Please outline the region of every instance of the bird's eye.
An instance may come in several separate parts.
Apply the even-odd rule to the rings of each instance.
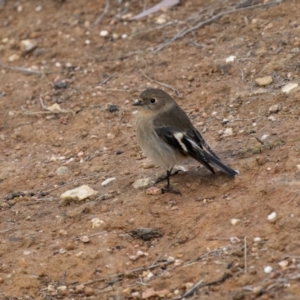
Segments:
[[[156,101],[156,98],[151,98],[150,101],[153,105]]]

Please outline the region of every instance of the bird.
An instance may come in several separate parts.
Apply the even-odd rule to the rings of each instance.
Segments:
[[[194,126],[187,115],[170,95],[161,89],[148,88],[141,93],[139,98],[133,105],[137,107],[138,111],[136,115],[136,135],[138,144],[146,156],[152,160],[157,165],[163,167],[166,171],[166,175],[162,178],[167,180],[167,184],[163,189],[164,193],[168,192],[181,193],[172,189],[170,183],[173,167],[184,159],[191,157],[200,163],[213,173],[215,173],[214,166],[229,176],[233,178],[238,174],[238,171],[234,170],[223,163],[206,142],[203,137]],[[156,183],[162,180],[159,179]]]

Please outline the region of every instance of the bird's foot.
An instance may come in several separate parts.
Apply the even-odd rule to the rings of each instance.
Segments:
[[[169,193],[171,193],[182,196],[181,192],[178,190],[173,189],[170,185],[166,185],[163,189],[162,187],[162,194]]]

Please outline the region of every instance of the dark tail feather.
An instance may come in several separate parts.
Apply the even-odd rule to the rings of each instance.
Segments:
[[[205,153],[205,155],[207,159],[208,162],[223,172],[229,176],[233,178],[238,174],[238,171],[232,169],[221,162],[220,160],[213,156],[207,153]]]

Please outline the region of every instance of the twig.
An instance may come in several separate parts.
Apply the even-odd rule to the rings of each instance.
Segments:
[[[203,281],[203,279],[202,279],[198,281],[192,288],[182,295],[179,299],[182,299],[190,296],[196,292],[202,283]]]
[[[0,234],[5,233],[12,230],[16,230],[13,228],[9,228],[11,229],[5,229],[7,230],[0,231]]]
[[[161,257],[174,243],[175,242],[173,242],[169,244],[162,252],[155,260],[152,264],[153,265],[155,265],[157,262]]]
[[[95,26],[99,24],[107,13],[109,8],[109,0],[106,0],[106,4],[104,9],[101,15],[98,17],[97,18],[92,25],[93,26]]]
[[[276,0],[271,2],[260,4],[255,5],[239,8],[233,8],[232,10],[228,10],[211,17],[208,19],[199,23],[192,27],[188,29],[184,29],[178,32],[173,38],[166,42],[153,49],[154,53],[158,52],[178,39],[182,38],[187,34],[202,27],[211,23],[217,20],[223,16],[235,13],[246,10],[248,10],[265,7],[278,4],[282,2],[282,0]]]
[[[0,66],[4,68],[4,69],[8,69],[14,71],[18,71],[29,75],[33,75],[32,74],[40,76],[44,74],[40,71],[27,68],[21,67],[12,67],[8,65],[4,64],[1,62],[0,61]]]
[[[110,75],[99,84],[98,86],[102,86],[106,84],[108,81],[114,77],[115,73],[111,74],[113,75]]]
[[[178,298],[172,299],[175,300],[180,300],[190,296],[195,293],[198,289],[208,286],[210,286],[220,284],[224,282],[226,280],[231,277],[231,274],[227,272],[225,272],[223,276],[220,279],[206,283],[203,283],[202,285],[203,280],[201,280],[195,284],[192,288],[180,297]]]
[[[85,285],[88,285],[99,282],[104,281],[111,278],[116,277],[123,277],[123,276],[137,272],[149,270],[154,269],[158,267],[166,266],[169,264],[173,263],[172,261],[168,261],[166,262],[157,264],[148,266],[147,267],[143,267],[134,269],[124,272],[111,275],[110,275],[107,277],[97,279],[92,281],[89,281],[81,284]]]
[[[245,236],[244,239],[244,273],[247,274],[247,236]]]

